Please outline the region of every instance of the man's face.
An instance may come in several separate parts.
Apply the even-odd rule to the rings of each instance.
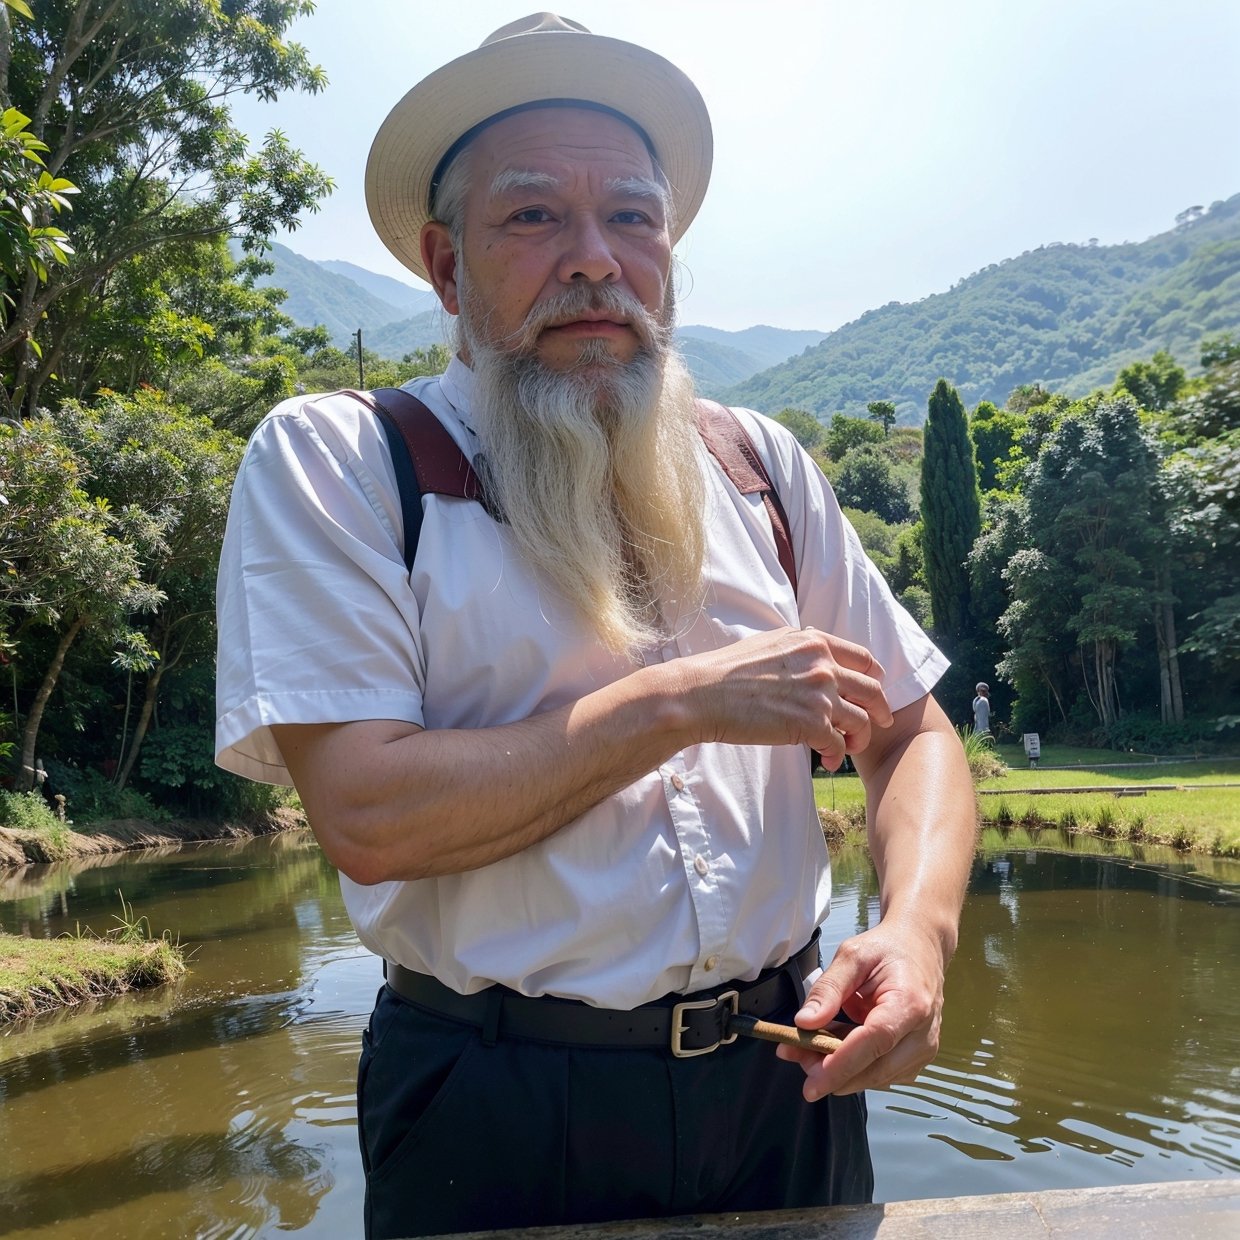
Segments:
[[[661,322],[671,266],[671,244],[663,194],[644,143],[629,126],[611,116],[583,109],[555,108],[520,112],[485,129],[470,147],[470,177],[461,246],[474,332],[500,352],[522,348],[523,329],[530,315],[572,287],[605,285],[638,301]],[[548,369],[564,371],[580,364],[593,351],[601,351],[616,362],[628,363],[638,351],[643,339],[623,311],[592,309],[556,314],[525,343]],[[460,313],[456,279],[444,291],[445,308]]]

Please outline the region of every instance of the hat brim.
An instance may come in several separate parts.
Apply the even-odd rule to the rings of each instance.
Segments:
[[[396,104],[376,134],[367,162],[365,188],[368,210],[378,236],[401,263],[429,282],[420,254],[420,233],[430,218],[428,207],[429,184],[443,156],[460,136],[500,112],[549,99],[578,99],[611,108],[632,119],[648,135],[669,184],[674,206],[673,243],[681,237],[700,208],[709,179],[714,147],[709,117],[700,93],[686,75],[664,58],[637,45],[592,34],[549,32],[515,36],[482,46],[428,75]]]

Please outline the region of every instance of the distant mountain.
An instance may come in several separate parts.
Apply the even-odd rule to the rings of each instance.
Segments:
[[[826,333],[755,326],[739,331],[731,331],[700,325],[688,325],[676,328],[677,343],[692,375],[704,395],[711,396],[793,356],[808,345],[820,342]]]
[[[721,399],[773,413],[788,407],[800,408],[825,418],[838,411],[862,415],[869,400],[894,400],[903,423],[921,424],[928,396],[939,376],[950,380],[970,406],[984,398],[1002,404],[1015,387],[1036,382],[1069,394],[1081,394],[1111,381],[1122,366],[1166,348],[1189,370],[1196,368],[1201,337],[1240,329],[1240,193],[1203,211],[1185,213],[1174,229],[1142,242],[1108,246],[1051,243],[973,274],[947,291],[910,304],[892,303],[866,313],[798,356],[741,382],[719,394]]]
[[[372,330],[404,317],[407,312],[367,290],[353,280],[325,269],[322,265],[302,256],[282,245],[274,244],[266,256],[274,262],[274,272],[257,280],[258,285],[284,288],[288,295],[280,308],[302,326],[325,325],[337,347],[347,348],[351,338],[358,328],[363,329],[364,337]]]
[[[412,351],[446,341],[445,328],[448,318],[435,299],[436,308],[396,322],[388,323],[370,332],[363,332],[363,347],[385,358],[400,359]]]
[[[433,291],[418,288],[391,277],[372,272],[355,264],[340,260],[321,260],[316,264],[327,271],[349,279],[374,296],[397,309],[400,315],[412,317],[437,308],[439,303]]]
[[[677,334],[682,340],[687,337],[715,343],[738,351],[757,360],[763,368],[776,365],[794,356],[806,348],[820,343],[828,333],[820,331],[783,329],[762,325],[753,326],[739,331],[729,331],[702,325],[687,325],[678,328]]]
[[[733,347],[694,336],[687,336],[678,330],[676,334],[678,348],[696,384],[705,396],[746,379],[773,364]]]

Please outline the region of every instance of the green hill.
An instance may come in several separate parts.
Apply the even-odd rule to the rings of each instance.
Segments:
[[[345,276],[337,274],[279,244],[274,244],[267,255],[275,264],[274,273],[257,279],[256,284],[283,288],[289,294],[280,308],[302,326],[325,325],[337,347],[347,348],[357,328],[363,329],[364,337],[372,330],[401,318],[404,312],[398,307],[376,296]]]
[[[810,346],[820,343],[828,333],[820,331],[783,329],[759,324],[736,332],[702,325],[687,325],[677,328],[677,335],[683,344],[687,338],[709,342],[737,351],[756,360],[761,368],[771,367],[783,362]]]
[[[1109,246],[1052,243],[972,274],[948,291],[911,304],[892,303],[863,315],[799,356],[726,389],[722,399],[771,413],[796,406],[826,418],[838,411],[863,416],[867,401],[894,400],[903,423],[921,424],[928,394],[940,376],[954,383],[968,405],[986,399],[1002,404],[1015,387],[1036,382],[1075,395],[1107,382],[1128,362],[1168,348],[1187,369],[1195,366],[1201,337],[1240,327],[1240,194],[1144,242]]]
[[[439,304],[436,295],[430,290],[417,288],[391,277],[372,272],[355,264],[340,260],[321,260],[316,263],[322,269],[351,280],[369,293],[396,308],[398,314],[409,316],[419,315],[436,308]]]
[[[449,316],[439,308],[386,324],[370,332],[363,332],[363,347],[383,357],[399,360],[412,351],[446,341],[445,327]]]

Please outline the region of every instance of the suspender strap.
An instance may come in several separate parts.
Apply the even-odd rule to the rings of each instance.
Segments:
[[[402,511],[405,567],[411,572],[418,544],[423,514],[421,496],[431,493],[477,501],[487,507],[482,486],[473,468],[449,432],[425,404],[399,388],[384,388],[369,392],[350,392],[374,411],[385,433],[396,476]]]
[[[401,498],[406,567],[411,571],[422,522],[422,495],[432,493],[478,501],[491,512],[477,475],[452,436],[426,405],[400,388],[385,388],[370,392],[350,392],[374,411],[386,435]],[[795,592],[797,584],[796,564],[785,510],[759,453],[739,420],[731,410],[713,401],[696,401],[699,433],[711,454],[741,494],[761,494],[772,527],[778,559]]]
[[[730,409],[713,401],[699,399],[696,403],[699,431],[705,444],[728,477],[742,494],[761,494],[773,531],[779,562],[796,593],[797,585],[796,563],[792,548],[788,521],[783,505],[760,456],[740,421]]]

